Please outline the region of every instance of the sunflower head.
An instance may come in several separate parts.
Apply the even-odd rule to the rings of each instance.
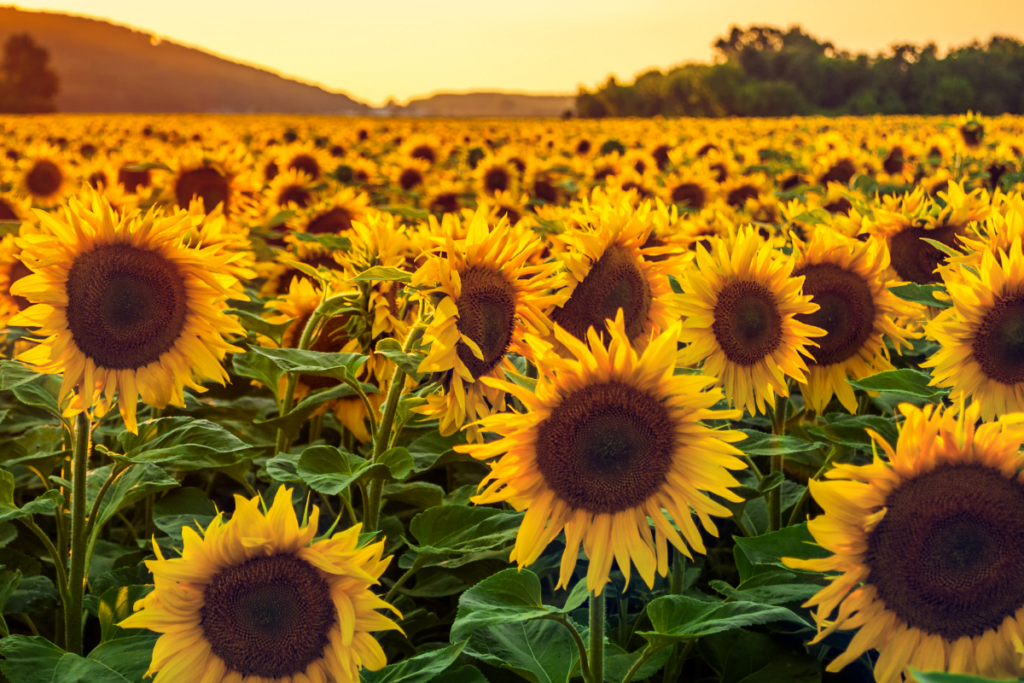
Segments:
[[[689,343],[681,359],[686,364],[703,363],[703,372],[718,379],[730,401],[752,413],[763,411],[776,394],[788,396],[786,376],[805,383],[807,366],[801,354],[810,358],[812,351],[806,347],[817,345],[810,339],[826,335],[826,331],[801,321],[797,316],[815,313],[820,308],[801,290],[805,278],[793,276],[794,260],[770,248],[751,227],[727,238],[714,238],[711,253],[698,244],[696,264],[685,275],[681,300],[683,323],[682,340]]]
[[[260,498],[249,500],[236,496],[236,510],[228,522],[218,515],[201,535],[188,526],[183,528],[184,548],[180,558],[165,559],[158,544],[153,544],[157,559],[145,562],[155,578],[155,590],[134,605],[137,611],[119,624],[125,628],[146,628],[160,634],[147,676],[157,674],[157,679],[188,683],[254,679],[265,680],[359,680],[359,669],[378,670],[386,664],[385,655],[371,632],[399,628],[393,621],[375,610],[394,609],[370,591],[391,560],[382,558],[384,541],[359,547],[360,524],[317,542],[319,511],[314,505],[305,526],[300,526],[292,501],[292,490],[279,488],[270,509],[264,512]]]
[[[870,434],[888,457],[863,466],[839,465],[827,473],[828,481],[810,481],[810,491],[825,513],[807,524],[813,536],[832,556],[809,560],[785,559],[789,567],[840,574],[804,606],[817,606],[818,642],[838,629],[859,629],[846,651],[830,663],[828,671],[837,671],[872,648],[880,650],[874,678],[881,683],[899,683],[906,667],[1015,678],[1024,673],[1024,513],[1024,457],[1020,452],[1024,434],[1017,421],[977,425],[978,406],[945,410],[904,405],[900,409],[905,417],[895,449],[877,434]]]
[[[737,500],[729,488],[738,484],[728,471],[745,467],[731,443],[743,439],[742,433],[708,429],[699,420],[739,417],[739,411],[715,411],[710,408],[721,399],[721,391],[707,388],[714,380],[706,377],[674,374],[679,324],[655,337],[640,355],[630,340],[622,311],[607,327],[608,342],[592,327],[585,343],[556,326],[555,333],[571,354],[567,359],[555,354],[540,338],[530,340],[539,353],[536,392],[489,376],[481,381],[514,394],[526,407],[528,412],[493,415],[482,420],[481,427],[502,437],[493,442],[456,448],[483,460],[500,455],[472,501],[479,504],[507,502],[518,510],[527,510],[511,558],[521,566],[531,565],[564,529],[567,543],[561,562],[560,586],[567,585],[572,576],[581,543],[589,559],[587,588],[597,593],[605,586],[614,559],[628,580],[633,565],[649,587],[657,570],[664,577],[668,566],[668,542],[689,556],[691,550],[706,551],[691,514],[693,509],[707,532],[718,535],[710,516],[727,516],[729,511],[706,494]]]
[[[193,223],[185,211],[161,218],[154,212],[124,216],[115,212],[96,194],[91,210],[73,199],[62,217],[38,211],[43,233],[19,238],[22,262],[34,273],[13,284],[11,293],[34,303],[11,320],[11,324],[37,327],[41,342],[19,357],[42,372],[63,375],[59,404],[75,389],[84,409],[95,405],[100,415],[112,402],[116,391],[127,429],[136,431],[135,411],[138,398],[151,406],[184,405],[183,387],[204,391],[199,382],[205,379],[228,380],[220,362],[228,351],[241,351],[224,340],[224,334],[245,333],[234,319],[223,313],[226,299],[245,297],[233,288],[238,280],[224,269],[233,257],[216,246],[195,248],[182,242]]]

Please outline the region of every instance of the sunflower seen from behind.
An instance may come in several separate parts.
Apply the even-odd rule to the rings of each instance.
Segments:
[[[493,226],[488,224],[486,206],[473,213],[464,241],[452,238],[463,229],[457,217],[447,218],[444,230],[434,220],[430,225],[443,232],[444,255],[430,255],[412,277],[412,285],[421,289],[421,295],[434,301],[433,319],[422,336],[426,354],[417,371],[432,374],[441,381],[441,391],[427,396],[428,403],[417,410],[438,420],[441,435],[450,435],[466,424],[504,408],[504,391],[494,385],[481,383],[483,377],[504,378],[503,365],[515,369],[506,358],[510,350],[530,358],[533,350],[523,342],[526,333],[545,334],[550,328],[547,312],[559,297],[551,293],[553,265],[532,265],[531,260],[542,248],[540,241],[529,232],[513,229],[503,217]],[[472,439],[480,438],[475,426],[468,430]]]
[[[1024,511],[1024,457],[1020,452],[1024,436],[1019,425],[1001,422],[977,425],[978,405],[961,410],[959,421],[953,409],[918,408],[904,403],[900,409],[905,418],[895,449],[875,432],[870,434],[888,457],[862,466],[840,464],[826,474],[828,481],[810,481],[810,492],[825,513],[807,523],[812,536],[832,556],[807,560],[785,558],[791,568],[829,573],[833,581],[804,605],[816,608],[817,643],[837,630],[857,630],[847,649],[829,664],[828,671],[836,672],[874,648],[880,652],[873,673],[877,683],[900,683],[907,666],[924,671],[937,670],[1015,679],[1024,674]]]
[[[683,327],[680,340],[688,344],[680,356],[684,364],[703,363],[703,373],[717,379],[729,400],[752,414],[765,411],[776,395],[789,396],[787,377],[806,384],[807,363],[802,356],[811,357],[816,344],[812,339],[827,334],[824,330],[801,321],[797,316],[814,314],[819,308],[802,289],[804,278],[793,276],[794,260],[776,251],[750,227],[726,238],[713,237],[710,252],[698,242],[696,261],[680,280]]]
[[[1024,260],[1020,239],[1016,239],[1007,251],[985,251],[980,261],[971,266],[961,265],[943,270],[943,277],[952,305],[930,321],[925,330],[926,336],[941,345],[922,366],[932,368],[932,385],[950,388],[953,399],[962,396],[979,405],[982,418],[988,422],[1008,413],[1024,410]]]
[[[875,240],[859,242],[821,228],[807,244],[797,244],[793,276],[804,278],[803,291],[820,308],[813,313],[796,315],[796,320],[827,331],[824,336],[816,338],[818,348],[812,350],[813,359],[808,362],[807,382],[800,385],[807,407],[823,414],[833,395],[837,396],[844,407],[852,413],[857,411],[857,400],[848,378],[856,379],[893,369],[884,337],[888,337],[897,352],[912,345],[905,339],[910,334],[895,321],[898,317],[911,315],[914,311],[887,289],[888,254],[883,245]]]
[[[385,654],[371,632],[398,629],[396,623],[376,610],[393,608],[370,591],[391,561],[383,557],[384,541],[359,546],[361,524],[315,542],[320,512],[314,505],[305,526],[300,525],[292,503],[292,490],[280,487],[269,510],[260,510],[262,501],[235,496],[236,510],[228,522],[219,514],[201,535],[189,526],[183,528],[184,549],[180,558],[165,559],[158,544],[153,543],[157,559],[145,562],[154,576],[155,590],[135,604],[137,611],[119,624],[123,628],[144,628],[160,633],[147,674],[157,683],[241,683],[245,681],[308,683],[319,681],[358,683],[360,669],[378,670],[386,665]]]
[[[581,543],[588,558],[587,589],[598,594],[608,582],[613,560],[629,581],[632,565],[650,588],[656,573],[667,575],[669,542],[685,555],[706,550],[691,514],[695,513],[707,533],[718,535],[712,516],[729,516],[730,511],[707,494],[736,502],[739,497],[729,489],[738,483],[729,471],[746,467],[732,443],[745,438],[741,432],[705,427],[700,420],[740,418],[740,411],[711,409],[723,397],[720,389],[708,389],[715,379],[697,375],[674,375],[679,329],[678,323],[650,341],[641,355],[630,341],[625,317],[621,311],[607,327],[608,342],[592,327],[585,343],[556,325],[554,333],[571,354],[567,359],[555,354],[542,339],[531,340],[538,349],[536,392],[489,376],[482,382],[516,396],[526,408],[525,413],[509,412],[481,419],[480,428],[501,437],[486,444],[455,447],[481,460],[498,457],[472,501],[477,504],[509,503],[517,510],[526,510],[510,560],[524,567],[534,563],[553,540],[564,530],[567,544],[561,559],[559,587],[567,586],[572,577]]]
[[[193,225],[189,214],[180,212],[162,218],[154,212],[124,216],[115,212],[97,195],[90,210],[74,199],[60,215],[37,212],[42,228],[40,233],[20,236],[21,260],[34,273],[15,282],[10,291],[34,304],[13,317],[9,324],[33,327],[41,342],[18,357],[44,374],[64,374],[57,403],[76,393],[76,406],[103,414],[117,393],[120,412],[129,431],[136,432],[136,401],[159,408],[184,405],[184,386],[198,392],[206,391],[199,383],[208,378],[223,383],[229,378],[221,364],[226,353],[242,351],[225,340],[226,335],[245,333],[235,319],[224,313],[226,299],[245,297],[234,289],[238,280],[225,269],[235,256],[216,247],[189,246],[182,241]]]

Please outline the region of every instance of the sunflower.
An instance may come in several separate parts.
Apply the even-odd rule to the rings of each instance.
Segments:
[[[46,374],[64,373],[58,401],[61,406],[74,389],[83,408],[95,407],[101,416],[118,392],[120,412],[129,431],[136,432],[136,400],[158,408],[184,404],[183,386],[205,392],[198,382],[210,378],[224,383],[229,377],[220,364],[227,351],[242,351],[224,341],[223,334],[245,334],[236,321],[222,311],[225,299],[245,297],[232,289],[238,281],[223,268],[233,257],[216,247],[186,247],[181,240],[193,223],[184,211],[161,219],[153,211],[144,216],[116,214],[100,197],[95,196],[91,211],[75,199],[66,207],[63,217],[38,211],[44,232],[19,238],[20,258],[33,273],[17,281],[10,292],[35,304],[15,316],[9,324],[36,327],[42,342],[18,357]]]
[[[824,329],[827,335],[816,340],[820,348],[813,351],[813,360],[808,363],[807,382],[801,385],[801,391],[808,407],[822,414],[834,394],[848,411],[856,412],[857,400],[847,378],[858,379],[893,368],[882,336],[887,335],[898,353],[902,346],[912,347],[905,337],[909,334],[895,322],[895,318],[911,314],[903,302],[888,290],[885,272],[888,267],[888,253],[876,240],[860,242],[820,229],[808,245],[798,244],[793,277],[804,277],[803,291],[821,308],[813,313],[796,315],[798,321]]]
[[[980,262],[973,267],[963,265],[942,272],[953,307],[944,310],[926,326],[926,336],[940,344],[940,348],[921,366],[934,368],[932,385],[950,387],[954,398],[962,395],[980,406],[981,415],[986,422],[1008,413],[1024,410],[1024,258],[1018,238],[1007,251],[986,251]]]
[[[504,192],[514,195],[518,194],[519,190],[518,186],[519,174],[517,169],[503,157],[487,156],[478,163],[472,175],[476,182],[480,195],[493,195]]]
[[[184,548],[180,558],[165,559],[158,544],[153,543],[157,559],[145,562],[154,576],[155,590],[134,605],[137,611],[119,624],[122,628],[144,628],[162,634],[156,643],[147,677],[155,674],[154,683],[239,683],[249,681],[307,683],[313,681],[359,681],[359,669],[379,670],[386,665],[386,656],[371,632],[401,629],[376,609],[396,610],[370,591],[392,559],[383,559],[384,541],[360,546],[361,524],[313,543],[318,530],[319,508],[313,506],[306,525],[301,528],[292,504],[292,490],[280,487],[267,513],[261,512],[261,500],[236,497],[236,511],[227,523],[218,514],[201,535],[188,526],[183,528]]]
[[[213,152],[194,146],[183,151],[175,160],[176,171],[160,197],[168,205],[187,208],[194,199],[201,199],[206,213],[213,212],[219,204],[225,217],[249,212],[250,198],[254,195],[256,188],[251,179],[252,160],[245,147],[240,144]]]
[[[649,201],[634,209],[625,198],[616,204],[597,201],[593,204],[585,203],[574,219],[585,227],[581,230],[568,230],[554,238],[566,246],[558,255],[564,267],[562,293],[567,299],[550,314],[553,321],[578,339],[585,339],[590,326],[600,329],[623,308],[630,341],[640,349],[655,334],[670,327],[677,318],[676,300],[667,275],[679,268],[681,258],[676,246],[651,238],[656,222],[652,215],[659,212]],[[600,192],[594,192],[595,201],[602,196]]]
[[[421,413],[440,419],[440,434],[448,436],[465,424],[504,408],[504,391],[479,380],[484,377],[503,378],[502,363],[514,368],[506,358],[510,350],[531,358],[533,350],[523,342],[525,333],[546,334],[551,327],[546,313],[559,299],[559,295],[550,293],[554,264],[532,265],[529,260],[543,248],[540,240],[527,231],[513,230],[503,218],[492,226],[488,225],[486,208],[481,208],[472,216],[465,241],[453,239],[462,226],[456,216],[449,219],[454,226],[445,230],[444,256],[431,255],[412,277],[412,284],[436,302],[432,321],[423,336],[427,354],[418,368],[419,372],[436,373],[442,382],[442,392],[428,395],[428,403],[419,409]],[[477,428],[470,427],[471,438],[480,438]]]
[[[275,176],[266,191],[264,202],[267,208],[264,213],[268,218],[273,217],[278,211],[287,210],[293,211],[303,209],[313,203],[316,186],[313,179],[303,170],[287,169]]]
[[[31,271],[24,265],[19,257],[21,250],[16,243],[17,237],[13,234],[7,234],[0,242],[0,327],[6,326],[10,318],[31,305],[29,301],[23,297],[10,294],[11,286],[22,278],[31,275]]]
[[[828,671],[838,671],[873,647],[880,651],[874,674],[878,683],[899,683],[907,667],[1014,678],[1024,674],[1024,508],[1024,456],[1020,453],[1024,432],[1005,423],[977,424],[978,405],[965,409],[957,422],[953,410],[921,409],[905,404],[900,408],[905,418],[895,450],[877,434],[870,434],[889,458],[861,466],[839,464],[826,475],[831,481],[810,481],[810,491],[825,513],[807,524],[817,543],[834,555],[819,560],[784,559],[791,568],[840,574],[804,606],[816,606],[817,643],[838,629],[858,629],[846,651],[830,663]]]
[[[728,516],[730,512],[707,493],[734,502],[738,497],[729,489],[738,483],[728,471],[745,468],[738,450],[729,444],[744,438],[738,431],[708,429],[699,420],[739,418],[739,410],[716,411],[711,409],[722,397],[720,389],[704,390],[715,380],[702,375],[674,375],[679,323],[654,338],[640,356],[630,340],[621,310],[607,328],[608,347],[595,327],[589,330],[586,344],[556,325],[555,333],[573,357],[565,360],[548,351],[537,360],[539,376],[534,394],[517,385],[489,377],[482,382],[516,396],[528,410],[491,416],[481,420],[481,429],[502,437],[487,444],[455,447],[481,460],[499,456],[472,501],[478,504],[508,503],[518,510],[527,510],[510,558],[522,567],[532,564],[564,529],[566,541],[558,587],[566,586],[573,575],[581,542],[589,560],[586,588],[596,594],[604,588],[614,559],[629,582],[632,564],[650,588],[656,571],[664,577],[668,567],[668,542],[689,557],[691,548],[703,554],[706,550],[690,510],[696,513],[707,533],[718,536],[711,515]]]
[[[73,188],[69,176],[69,170],[59,149],[48,144],[36,144],[29,149],[25,157],[19,161],[20,174],[18,183],[21,195],[32,199],[32,203],[36,206],[47,208],[58,205]]]
[[[985,218],[990,211],[987,193],[979,189],[968,194],[964,191],[962,183],[950,182],[946,191],[937,193],[944,201],[944,206],[926,197],[922,188],[898,198],[883,198],[883,208],[875,209],[875,221],[869,228],[869,232],[886,241],[893,269],[902,281],[920,284],[934,284],[942,281],[938,271],[947,256],[924,239],[934,240],[950,248],[958,247],[957,241],[967,233],[968,224]]]
[[[801,355],[812,357],[806,346],[817,346],[810,338],[825,336],[826,331],[800,321],[796,316],[814,313],[820,309],[808,295],[800,293],[805,278],[792,276],[795,261],[778,253],[763,241],[753,228],[747,228],[728,238],[714,238],[711,253],[698,243],[695,266],[688,271],[680,282],[683,290],[681,301],[683,324],[681,340],[688,343],[680,359],[683,364],[703,363],[703,371],[724,386],[726,398],[752,413],[764,411],[766,401],[773,401],[775,395],[788,396],[787,376],[806,384],[807,365]]]
[[[316,234],[340,234],[351,230],[354,221],[361,221],[366,213],[369,205],[369,196],[350,187],[339,188],[335,185],[333,190],[317,196],[314,201],[294,222],[298,231]]]

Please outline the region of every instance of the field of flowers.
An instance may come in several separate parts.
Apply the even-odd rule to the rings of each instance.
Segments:
[[[0,671],[11,683],[311,683],[658,682],[970,681],[1024,676],[1024,119],[967,115],[951,119],[906,117],[715,120],[433,120],[152,116],[0,118],[0,636]]]

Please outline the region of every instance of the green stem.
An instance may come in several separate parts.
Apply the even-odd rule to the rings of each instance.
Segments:
[[[541,617],[541,619],[550,620],[560,624],[568,630],[572,637],[578,649],[580,660],[581,670],[585,683],[594,683],[592,679],[590,667],[588,661],[586,647],[581,635],[571,622],[564,615],[558,614]]]
[[[781,484],[768,492],[769,531],[777,531],[781,529],[782,486]],[[774,436],[783,436],[785,432],[786,420],[786,414],[789,403],[788,397],[780,395],[776,398],[775,406],[771,416]],[[771,455],[771,473],[778,472],[784,474],[784,454]]]
[[[394,595],[403,584],[417,572],[425,566],[429,560],[429,556],[421,555],[417,556],[410,568],[400,577],[391,588],[383,600],[390,603]]]
[[[817,481],[827,471],[834,460],[847,450],[838,446],[834,445],[821,466],[812,479]],[[799,519],[799,514],[803,506],[810,497],[809,485],[802,493],[800,498],[794,506],[788,524],[793,525],[797,523]]]
[[[83,635],[82,624],[84,585],[86,573],[86,550],[87,546],[86,523],[86,510],[87,480],[91,425],[87,411],[78,414],[76,422],[73,467],[71,513],[71,558],[68,582],[68,603],[65,608],[65,638],[67,651],[79,655],[83,655]]]
[[[308,442],[313,443],[320,439],[324,420],[324,414],[322,413],[310,419],[310,425]]]
[[[604,683],[604,638],[606,609],[605,598],[605,587],[596,594],[591,594],[589,601],[590,628],[589,633],[590,646],[589,653],[589,661],[591,673],[591,680],[595,683]]]
[[[374,448],[371,462],[376,463],[385,451],[390,440],[390,433],[399,402],[403,394],[406,374],[400,365],[396,363],[395,370],[391,382],[381,418],[373,438]],[[374,479],[369,482],[368,493],[364,506],[363,521],[363,532],[367,533],[377,531],[384,483],[383,479]],[[420,326],[411,330],[401,350],[407,354],[421,338],[425,328]]]
[[[37,526],[31,517],[25,517],[20,519],[24,525],[38,537],[46,549],[54,564],[57,580],[56,584],[61,600],[62,605],[67,604],[69,598],[67,584],[67,576],[65,568],[66,557],[60,555],[59,551],[45,532]]]
[[[99,513],[100,507],[105,496],[109,489],[121,474],[131,467],[131,465],[126,467],[119,465],[114,465],[108,477],[100,489],[94,502],[89,515],[85,533],[87,537],[91,537],[94,530]]]
[[[685,572],[686,556],[677,549],[673,548],[673,555],[670,579],[670,594],[675,595],[681,595],[683,590],[683,581]]]
[[[315,332],[323,315],[323,311],[327,301],[326,290],[320,304],[310,316],[300,338],[297,348],[301,350],[308,350]],[[285,417],[292,411],[294,396],[300,374],[291,371],[287,375],[287,380],[285,392],[279,412],[280,417]],[[275,448],[275,455],[287,450],[289,439],[283,427],[278,432]]]
[[[660,651],[667,646],[664,644],[653,646],[648,644],[645,648],[641,656],[627,672],[623,679],[622,683],[629,683],[644,664]]]

